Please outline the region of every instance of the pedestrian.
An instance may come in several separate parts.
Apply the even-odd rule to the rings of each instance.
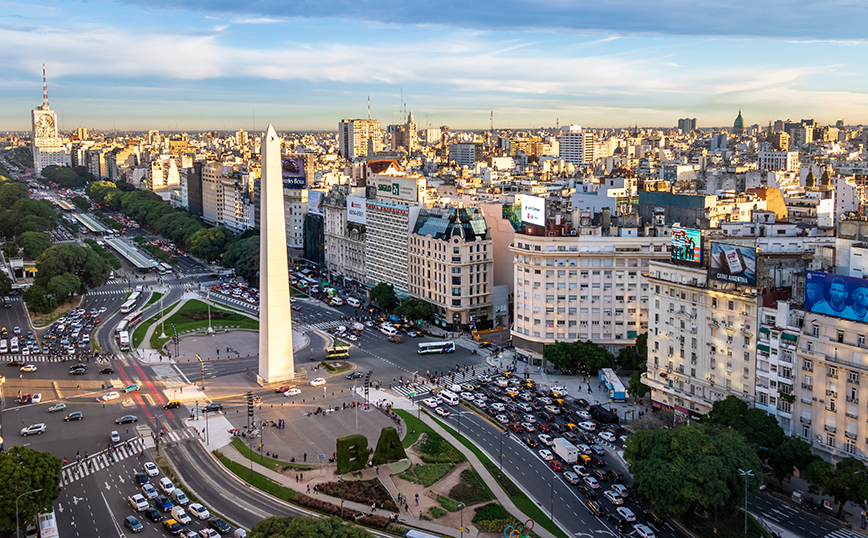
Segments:
[[[307,456],[307,455],[305,452],[303,455],[303,461],[306,462]]]
[[[318,485],[315,485],[314,488],[314,494],[317,494],[318,492]]]
[[[310,494],[310,486],[308,483],[307,488],[307,493]]]
[[[376,503],[372,503],[371,510],[372,508],[372,513],[374,513],[376,509]]]
[[[416,506],[419,506],[419,495],[417,492],[415,495],[415,500]]]
[[[303,473],[300,473],[300,481],[303,481]]]
[[[423,513],[420,509],[419,515],[419,519],[421,522]]]
[[[376,470],[376,476],[379,476],[379,468],[377,465]]]

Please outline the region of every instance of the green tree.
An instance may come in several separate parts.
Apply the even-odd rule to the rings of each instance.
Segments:
[[[34,313],[41,314],[47,314],[53,310],[51,301],[49,299],[47,290],[42,286],[34,284],[23,293],[23,298],[29,310]]]
[[[261,520],[252,527],[249,538],[371,538],[372,535],[362,528],[347,524],[339,518],[334,516],[328,518],[307,516],[303,517],[281,517],[274,516]]]
[[[29,190],[27,184],[16,182],[4,182],[0,187],[0,205],[4,208],[10,208],[19,200],[29,198]]]
[[[370,295],[371,300],[377,304],[382,311],[389,312],[397,305],[397,300],[394,289],[392,285],[380,282],[371,290]]]
[[[802,473],[806,472],[810,464],[820,458],[812,454],[810,445],[800,439],[785,439],[780,445],[769,452],[768,463],[771,468],[771,474],[777,479],[782,488],[784,479],[791,475],[797,469]]]
[[[641,372],[647,371],[647,341],[648,333],[639,334],[635,340],[635,346],[621,348],[617,360],[618,364],[622,369],[629,370],[637,370]]]
[[[16,244],[23,249],[26,256],[31,259],[35,259],[52,245],[51,240],[48,235],[42,232],[24,232],[16,239]]]
[[[218,226],[213,228],[201,229],[194,233],[189,241],[189,245],[190,253],[211,262],[220,260],[228,245],[232,243],[234,239],[233,234],[223,226]]]
[[[705,419],[708,423],[721,425],[730,427],[742,434],[747,441],[761,451],[764,460],[768,456],[768,452],[780,446],[784,439],[783,429],[779,426],[775,418],[756,408],[748,408],[747,404],[731,395],[724,400],[717,400]]]
[[[13,283],[5,271],[0,271],[0,295],[7,295],[12,288]]]
[[[753,470],[754,476],[748,478],[748,487],[753,490],[762,484],[762,467],[755,451],[735,432],[729,429],[716,429],[708,427],[688,426],[676,430],[664,429],[640,430],[627,437],[624,456],[634,477],[631,493],[638,501],[651,501],[661,516],[678,517],[698,509],[713,512],[715,508],[730,509],[740,505],[744,499],[744,479],[738,469]]]
[[[255,280],[259,272],[260,254],[260,238],[257,234],[234,242],[227,249],[222,261],[225,267],[233,267],[237,275],[243,278],[249,282]]]
[[[42,491],[23,496],[18,501],[18,513],[30,515],[52,510],[52,504],[60,495],[61,469],[61,460],[47,452],[42,452],[21,446],[11,446],[6,453],[0,453],[0,491],[4,491],[0,498],[0,529],[11,533],[15,531],[16,509],[16,499],[20,494],[36,490]]]
[[[427,301],[420,299],[409,299],[402,302],[395,310],[396,314],[414,322],[420,320],[427,320],[429,321],[433,319],[433,307]]]
[[[70,273],[74,274],[80,279],[82,292],[100,286],[106,283],[111,269],[109,264],[92,249],[72,244],[65,244],[49,247],[37,260],[37,271],[35,283],[47,289],[49,284],[54,277]]]
[[[71,273],[64,273],[64,274],[52,277],[48,283],[47,287],[47,291],[63,302],[68,298],[75,294],[81,287],[81,280],[75,275]]]
[[[76,196],[71,199],[71,203],[76,206],[85,211],[89,211],[90,207],[89,201],[85,198],[81,196]]]
[[[830,463],[821,459],[817,459],[809,465],[804,477],[811,485],[817,488],[825,495],[832,497],[840,505],[836,516],[840,519],[847,501],[861,503],[868,495],[868,470],[863,463],[851,456],[840,461],[833,469]]]
[[[630,377],[627,389],[627,393],[638,398],[643,398],[647,394],[650,389],[642,383],[642,372],[638,371],[634,371]]]

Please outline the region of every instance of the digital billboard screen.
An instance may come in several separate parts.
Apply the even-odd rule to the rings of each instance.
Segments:
[[[846,276],[807,270],[806,275],[805,304],[805,311],[857,321],[868,321],[868,280]]]
[[[521,218],[524,223],[540,226],[545,226],[545,199],[543,198],[533,196],[523,195],[521,198]]]
[[[323,202],[324,200],[323,191],[309,190],[308,193],[308,213],[315,214],[323,217]]]
[[[730,244],[711,242],[711,250],[710,277],[716,280],[743,285],[756,286],[756,250],[752,248]]]
[[[366,224],[366,199],[361,197],[351,196],[347,196],[346,200],[347,204],[347,221],[364,225]]]
[[[302,189],[306,187],[306,180],[304,164],[304,159],[295,157],[297,158],[286,158],[282,159],[282,176],[284,188],[293,189]]]
[[[671,232],[670,243],[671,260],[684,263],[697,265],[701,264],[702,247],[701,243],[702,237],[702,231],[691,229],[673,228]]]

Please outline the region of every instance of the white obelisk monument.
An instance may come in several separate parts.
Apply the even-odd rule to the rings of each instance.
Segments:
[[[281,140],[270,123],[261,143],[261,215],[260,246],[260,314],[259,345],[259,375],[267,384],[294,378],[294,366],[286,236],[281,155]]]

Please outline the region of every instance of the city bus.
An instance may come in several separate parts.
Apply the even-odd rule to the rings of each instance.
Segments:
[[[58,538],[59,534],[54,509],[50,512],[38,514],[36,518],[37,526],[37,530],[39,538]]]
[[[173,272],[172,268],[169,264],[165,263],[160,263],[158,267],[158,271],[160,275],[169,274]]]
[[[326,349],[326,360],[344,359],[349,357],[349,347],[339,347],[330,347]]]
[[[116,326],[115,333],[115,338],[119,338],[120,333],[128,331],[129,327],[129,323],[125,316],[125,318]]]
[[[141,295],[140,291],[131,293],[126,302],[123,303],[120,309],[120,313],[128,313],[132,311]]]
[[[454,341],[448,341],[444,342],[434,342],[418,343],[418,354],[431,354],[450,353],[455,351],[456,347]]]
[[[128,331],[142,320],[143,315],[143,311],[139,310],[128,315],[123,318],[120,323],[116,326],[115,333],[115,337],[119,338],[121,332]]]
[[[130,343],[130,337],[128,331],[122,331],[119,335],[119,346],[121,351],[130,351],[131,348]]]

